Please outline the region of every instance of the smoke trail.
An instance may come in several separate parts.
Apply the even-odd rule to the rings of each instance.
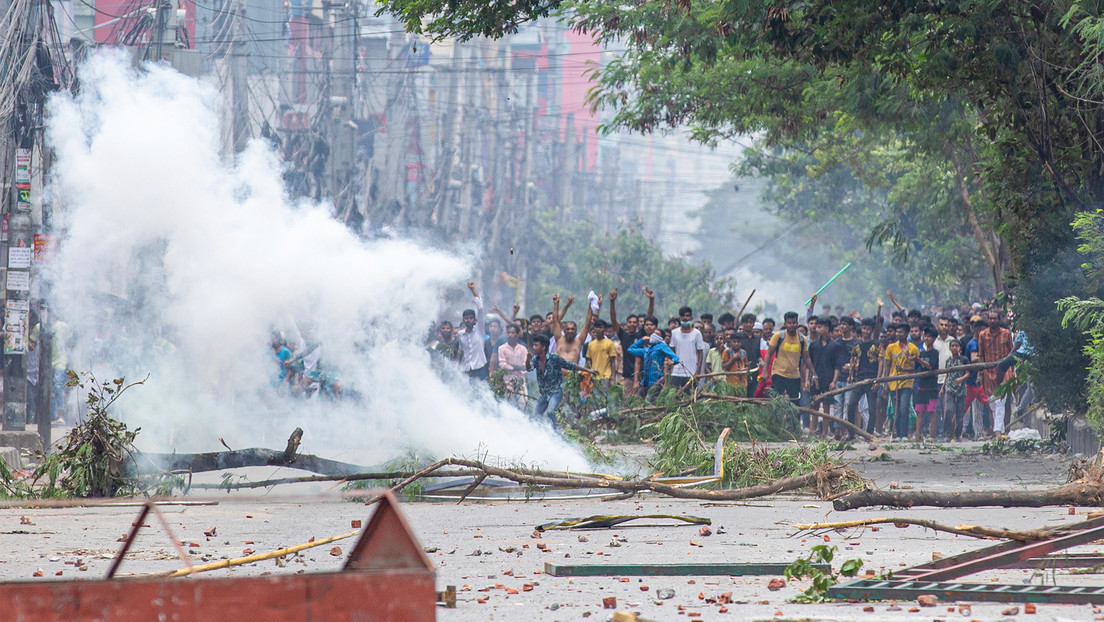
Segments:
[[[143,427],[139,440],[145,448],[211,449],[220,435],[240,446],[280,442],[296,424],[307,430],[304,451],[378,461],[413,450],[436,455],[486,453],[564,468],[584,466],[580,453],[547,428],[534,425],[520,413],[496,403],[485,389],[474,390],[458,375],[446,383],[436,374],[418,341],[428,323],[441,313],[442,289],[465,281],[474,261],[407,241],[360,242],[320,206],[286,201],[276,155],[256,141],[232,164],[219,158],[218,93],[211,87],[157,65],[134,71],[119,52],[100,52],[84,63],[80,95],[52,98],[47,136],[57,155],[51,183],[59,202],[57,221],[64,235],[53,267],[51,305],[76,336],[69,367],[94,370],[102,378],[126,374],[128,380],[151,374],[149,383],[126,396],[122,412],[129,423]],[[322,357],[362,399],[335,404],[321,399],[307,402],[276,395],[271,386],[277,367],[268,339],[273,328],[302,330],[309,342],[322,343]],[[163,337],[176,346],[174,352],[164,347]]]

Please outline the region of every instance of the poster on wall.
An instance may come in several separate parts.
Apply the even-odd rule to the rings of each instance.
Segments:
[[[39,264],[44,264],[49,263],[56,251],[56,240],[53,234],[40,234],[34,234],[33,241],[33,253],[34,263]]]
[[[4,339],[4,354],[26,354],[28,330],[29,301],[9,300],[5,306]]]
[[[30,268],[33,250],[29,247],[9,247],[8,269],[25,269]]]
[[[7,270],[7,285],[6,289],[9,291],[30,291],[30,275],[29,271],[23,270]]]

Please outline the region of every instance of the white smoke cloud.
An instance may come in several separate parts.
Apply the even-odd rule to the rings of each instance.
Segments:
[[[240,447],[263,444],[278,446],[295,425],[308,431],[303,450],[351,461],[380,461],[413,450],[438,456],[482,452],[562,469],[586,466],[581,454],[547,427],[534,424],[521,413],[495,402],[485,389],[473,390],[461,377],[442,382],[418,342],[426,326],[442,312],[442,292],[467,280],[474,260],[407,241],[362,242],[329,216],[327,207],[304,203],[290,204],[284,195],[278,159],[258,140],[232,163],[220,158],[218,110],[220,95],[214,88],[158,65],[134,70],[120,52],[95,53],[83,66],[80,94],[51,99],[47,136],[57,155],[50,184],[58,200],[56,221],[64,233],[53,269],[50,302],[57,318],[69,323],[76,338],[69,367],[94,370],[101,378],[125,375],[130,381],[151,374],[148,385],[132,390],[120,404],[126,422],[144,428],[138,440],[145,449],[212,450],[221,436]],[[321,343],[326,366],[338,370],[354,397],[337,404],[324,400],[307,402],[277,395],[270,386],[278,368],[268,343],[271,329],[297,327],[313,342]],[[160,337],[167,336],[177,349],[167,354]]]

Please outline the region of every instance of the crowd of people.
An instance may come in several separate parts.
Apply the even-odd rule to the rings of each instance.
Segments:
[[[696,314],[686,305],[664,323],[655,316],[655,293],[646,287],[647,312],[618,317],[618,290],[609,292],[604,313],[602,295],[589,292],[582,327],[566,317],[576,299],[553,296],[551,312],[518,319],[519,306],[515,304],[511,316],[494,306],[488,309],[496,317],[488,319],[474,283],[468,283],[473,306],[463,311],[459,327],[442,319],[427,336],[426,346],[440,363],[454,365],[474,380],[484,381],[500,370],[508,400],[556,426],[567,374],[581,373],[580,392],[619,384],[625,395],[637,395],[652,403],[665,387],[681,389],[694,382],[697,388],[748,397],[783,396],[804,407],[802,419],[810,434],[824,438],[852,439],[855,431],[837,420],[844,420],[875,435],[899,438],[977,439],[1005,433],[1008,417],[1021,413],[1035,399],[1029,383],[1020,383],[1020,395],[1001,385],[1016,374],[1016,360],[1029,358],[1033,351],[1023,331],[1011,331],[1012,315],[982,305],[905,308],[887,291],[895,308],[886,315],[880,298],[873,316],[826,305],[816,314],[817,296],[812,297],[803,317],[794,311],[784,313],[780,329],[773,318],[748,313]],[[990,367],[956,370],[972,363],[990,363]]]

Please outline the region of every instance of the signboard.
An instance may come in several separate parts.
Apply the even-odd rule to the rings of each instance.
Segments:
[[[8,269],[26,269],[30,267],[33,251],[30,247],[10,247],[8,253]]]
[[[5,307],[4,328],[4,354],[25,354],[27,346],[29,301],[8,300]]]
[[[56,239],[53,234],[35,234],[33,238],[33,256],[35,264],[45,264],[50,262],[56,252]]]
[[[29,271],[21,270],[7,270],[7,285],[6,287],[8,291],[30,291],[30,275]]]
[[[29,182],[22,183],[16,183],[17,199],[17,203],[25,203],[29,206],[27,208],[28,210],[31,199],[31,186]]]
[[[29,184],[31,180],[31,150],[27,149],[18,149],[16,153],[16,169],[15,182],[20,183],[25,183]]]

